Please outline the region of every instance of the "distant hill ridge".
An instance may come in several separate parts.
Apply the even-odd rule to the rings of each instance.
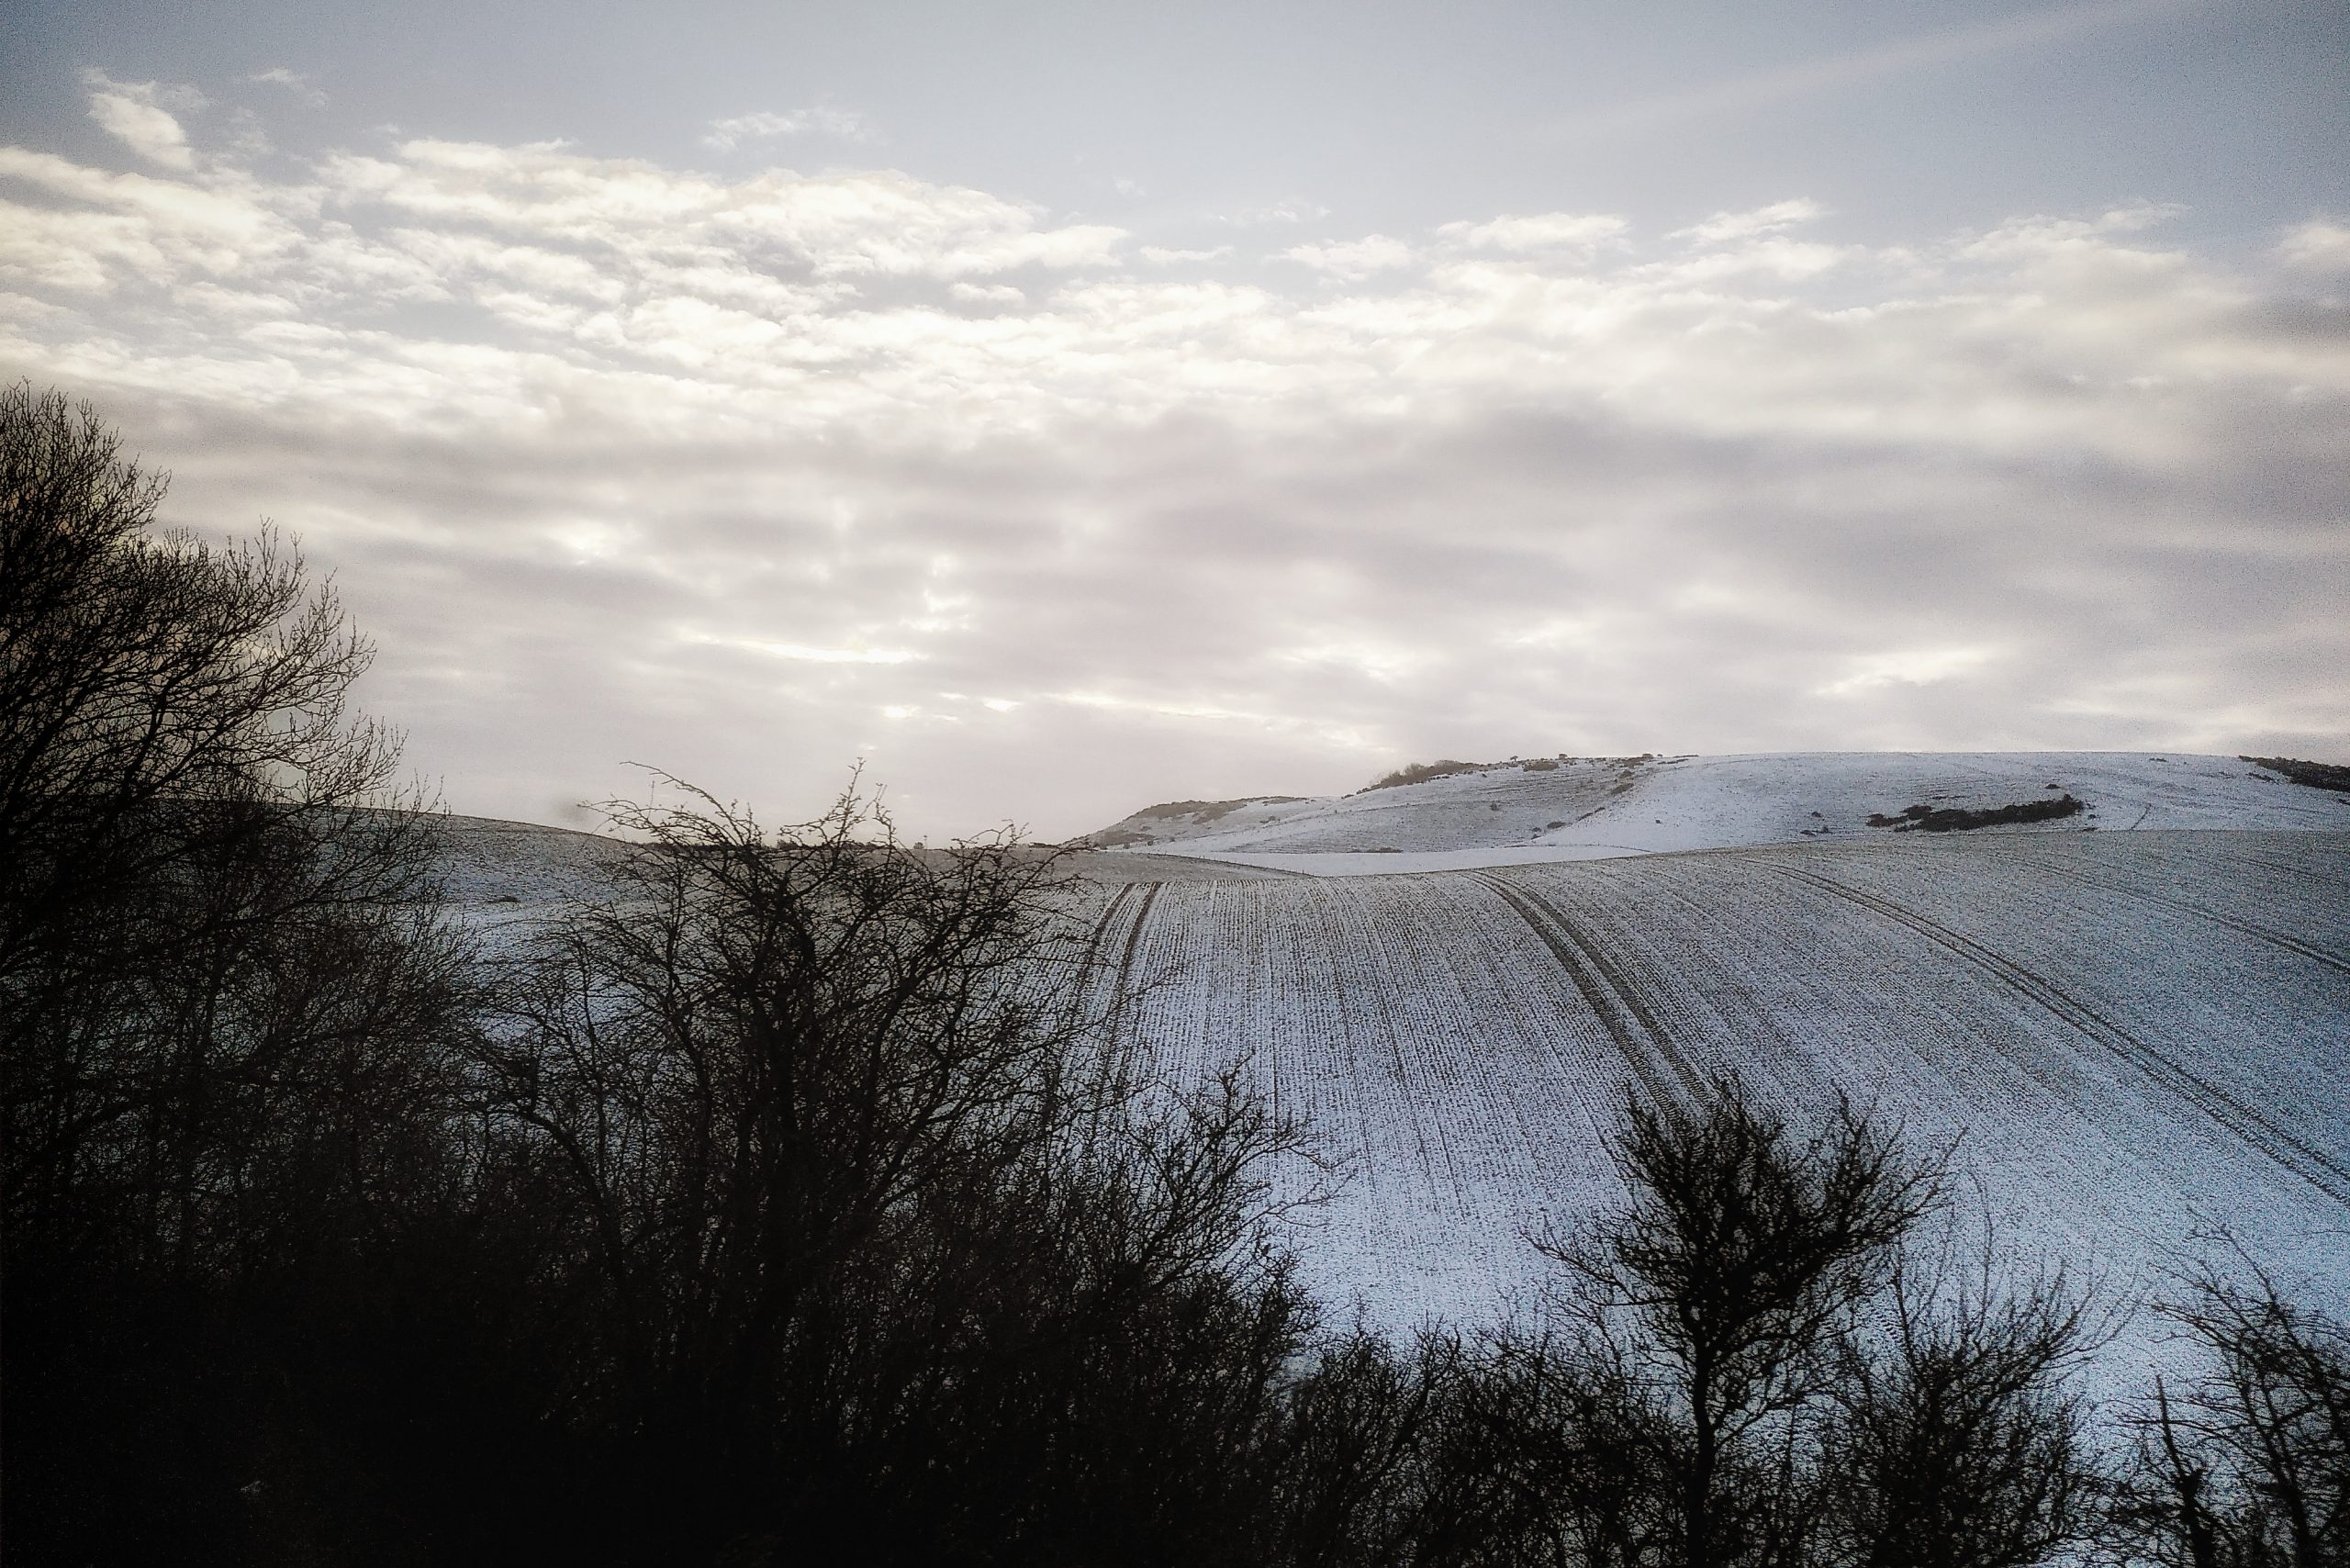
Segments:
[[[1156,804],[1071,842],[1081,846],[1240,858],[1366,855],[1456,857],[1473,851],[1514,858],[1581,858],[1811,841],[1867,842],[1897,831],[2065,833],[2163,828],[2321,830],[2350,828],[2349,769],[2288,759],[2121,752],[2014,753],[1842,753],[1517,757],[1483,764],[1448,759],[1398,768],[1354,793],[1332,797],[1259,796]],[[1389,861],[1382,868],[1420,868]]]

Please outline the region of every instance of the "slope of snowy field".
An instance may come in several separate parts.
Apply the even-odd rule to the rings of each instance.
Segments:
[[[1986,809],[2070,794],[2085,806],[2078,816],[2004,831],[2053,834],[2157,829],[2350,830],[2350,795],[2296,785],[2240,758],[2116,753],[1900,754],[1830,753],[1657,758],[1545,758],[1516,760],[1415,783],[1331,798],[1178,803],[1142,811],[1082,841],[1106,849],[1198,856],[1321,875],[1449,869],[1796,842],[1880,843],[1897,834],[1868,821],[1918,804]]]
[[[1816,1115],[1841,1092],[1901,1121],[1922,1148],[1955,1141],[1965,1202],[2001,1221],[2018,1255],[2053,1258],[2126,1286],[2145,1277],[2199,1227],[2224,1226],[2287,1274],[2313,1273],[2337,1295],[2350,1291],[2350,834],[2161,830],[2121,834],[1907,836],[1875,845],[1821,845],[1412,877],[1137,884],[1104,892],[1094,939],[1101,976],[1156,982],[1123,1029],[1127,1043],[1180,1075],[1246,1057],[1282,1109],[1309,1116],[1348,1178],[1343,1195],[1315,1214],[1304,1248],[1314,1282],[1398,1326],[1432,1312],[1475,1316],[1530,1276],[1528,1229],[1573,1220],[1614,1192],[1600,1140],[1625,1090],[1687,1101],[1710,1075],[1734,1070],[1798,1121]]]
[[[1282,1109],[1309,1117],[1345,1185],[1295,1236],[1314,1284],[1398,1327],[1431,1312],[1475,1318],[1533,1274],[1529,1229],[1573,1221],[1617,1194],[1600,1142],[1626,1090],[1686,1101],[1714,1074],[1734,1070],[1799,1122],[1845,1094],[1902,1122],[1921,1147],[1955,1146],[1966,1204],[2002,1222],[2017,1258],[2057,1258],[2129,1289],[2202,1230],[2221,1226],[2277,1270],[2350,1300],[2350,831],[2320,832],[2331,797],[2201,763],[2103,763],[2047,773],[2086,801],[2135,780],[2132,817],[2270,810],[2301,831],[2042,828],[1942,834],[1852,830],[1768,846],[1337,880],[1162,852],[1080,855],[1069,895],[1091,955],[1089,985],[1145,984],[1119,1042],[1177,1078],[1244,1058]],[[450,823],[449,875],[469,921],[500,939],[588,889],[617,846],[586,834],[462,819]],[[1820,759],[1750,758],[1653,772],[1642,788],[1761,828],[1786,821],[1787,767],[1817,783]],[[1871,759],[1863,804],[1897,810],[1908,796],[2004,804],[2005,782],[1964,795],[1971,758]],[[1292,1194],[1318,1180],[1302,1165],[1281,1177]]]

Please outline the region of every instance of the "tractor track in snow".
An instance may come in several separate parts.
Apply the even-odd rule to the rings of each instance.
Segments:
[[[1894,901],[1807,870],[1776,864],[1771,868],[1779,874],[1898,923],[1995,978],[2087,1038],[2100,1045],[2289,1171],[2345,1207],[2350,1207],[2350,1168],[2274,1123],[2229,1091],[2215,1085],[2049,981],[1975,942]]]
[[[1079,961],[1080,989],[1090,989],[1108,932],[1125,902],[1141,883],[1128,882],[1120,886],[1093,924]]]
[[[1099,960],[1100,949],[1117,914],[1137,888],[1147,888],[1136,906],[1114,974],[1107,1014],[1108,1046],[1114,1051],[1120,1036],[1132,991],[1130,980],[1145,924],[1165,883],[1125,883],[1099,920],[1084,960],[1088,977]]]
[[[2236,864],[2255,866],[2267,870],[2315,882],[2338,890],[2350,889],[2350,879],[2331,874],[2310,864],[2287,860],[2276,860],[2228,845],[2219,847],[2219,857]],[[2178,864],[2176,858],[2166,856],[2158,857],[2171,864]]]
[[[2121,880],[2087,874],[2037,857],[2018,857],[2022,863],[2088,889],[2115,893],[2156,906],[2174,910],[2234,931],[2252,939],[2290,952],[2345,974],[2350,974],[2350,959],[2268,928],[2224,913],[2202,904],[2160,893]]]
[[[1590,942],[1566,915],[1537,894],[1484,873],[1472,873],[1473,879],[1497,894],[1527,924],[1550,951],[1614,1041],[1630,1069],[1658,1103],[1692,1111],[1708,1099],[1702,1079],[1675,1047],[1669,1034],[1619,968]]]

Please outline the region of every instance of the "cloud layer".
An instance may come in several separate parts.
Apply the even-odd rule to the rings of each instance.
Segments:
[[[94,398],[177,477],[173,506],[194,524],[236,530],[271,514],[330,566],[386,649],[369,695],[462,808],[547,818],[638,757],[789,812],[867,754],[919,832],[1016,817],[1052,835],[1098,824],[1153,798],[1345,788],[1404,756],[1846,746],[2137,746],[2341,753],[2350,743],[2350,336],[2341,225],[2315,219],[2233,266],[2165,247],[2158,207],[2016,221],[1889,249],[1841,243],[1818,205],[1796,197],[1647,237],[1609,213],[1472,214],[1427,232],[1214,244],[1079,221],[900,172],[715,174],[574,150],[411,139],[293,164],[207,150],[199,96],[91,78],[91,113],[141,165],[111,172],[31,149],[0,149],[0,368]],[[721,121],[736,144],[804,126]]]

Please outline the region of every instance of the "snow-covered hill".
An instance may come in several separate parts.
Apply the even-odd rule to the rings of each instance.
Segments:
[[[2057,1258],[2129,1289],[2206,1228],[2223,1227],[2266,1262],[2350,1303],[2350,812],[2333,793],[2277,781],[2233,759],[2042,756],[1732,757],[1491,769],[1336,801],[1257,803],[1174,826],[1160,847],[1083,855],[1070,895],[1097,989],[1155,980],[1120,1025],[1122,1043],[1180,1077],[1243,1057],[1283,1110],[1308,1115],[1347,1184],[1297,1237],[1313,1282],[1399,1327],[1429,1311],[1473,1317],[1529,1276],[1528,1228],[1572,1222],[1614,1193],[1600,1139],[1627,1088],[1671,1099],[1699,1094],[1707,1075],[1734,1070],[1799,1120],[1845,1093],[1903,1123],[1919,1145],[1956,1144],[1966,1201],[2004,1222],[2016,1257]],[[608,840],[517,824],[454,823],[450,856],[456,890],[484,927],[511,929],[582,889],[614,851]],[[2069,791],[2086,809],[2052,823],[1938,834],[1867,825],[1913,804],[1996,807]],[[1551,856],[1613,844],[1632,853],[1577,863],[1505,866],[1511,821],[1530,822]],[[1483,860],[1482,869],[1331,879],[1299,870],[1421,868]],[[1281,1177],[1294,1193],[1316,1179],[1302,1166]]]
[[[1158,979],[1125,1035],[1179,1075],[1246,1056],[1282,1109],[1309,1115],[1349,1181],[1306,1240],[1309,1272],[1329,1293],[1361,1293],[1381,1319],[1479,1313],[1533,1268],[1527,1230],[1575,1219],[1613,1191],[1600,1140],[1627,1087],[1670,1100],[1699,1095],[1707,1075],[1736,1070],[1800,1123],[1845,1092],[1902,1123],[1921,1148],[1956,1141],[1965,1202],[2000,1218],[2018,1255],[2057,1259],[2127,1290],[2205,1227],[2224,1227],[2286,1274],[2314,1273],[2338,1299],[2350,1294],[2350,834],[2144,831],[2134,834],[1925,836],[1417,876],[1143,883],[1104,891],[1096,919],[1101,982]]]
[[[1101,848],[1194,855],[1329,875],[1438,869],[1787,843],[1886,841],[1897,830],[1869,824],[1914,805],[1990,809],[2071,794],[2086,808],[2070,819],[1995,831],[2059,834],[2177,828],[2350,830],[2350,794],[2300,786],[2240,758],[2125,753],[1826,753],[1684,757],[1514,759],[1428,779],[1329,798],[1269,798],[1149,807],[1083,840]]]

